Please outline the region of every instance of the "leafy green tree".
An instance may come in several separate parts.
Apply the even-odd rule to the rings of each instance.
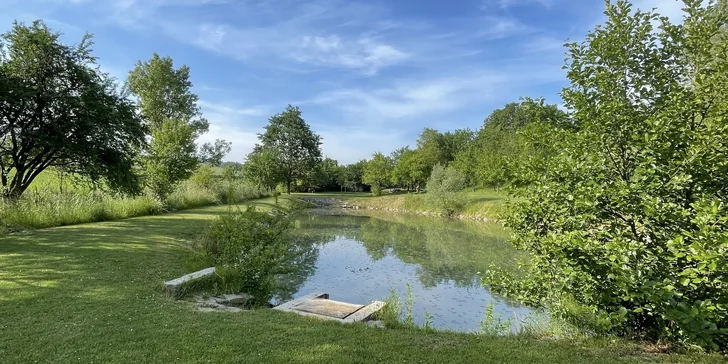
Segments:
[[[448,157],[443,135],[436,130],[431,128],[424,128],[423,132],[419,136],[417,142],[417,150],[420,154],[420,158],[424,159],[425,163],[431,168],[437,164],[445,164],[448,162],[447,157]],[[427,175],[425,179],[429,178],[429,170]]]
[[[418,150],[408,150],[403,153],[394,167],[391,175],[393,183],[405,185],[408,190],[414,188],[418,193],[430,174],[433,166],[429,164],[431,160],[428,157],[425,152]]]
[[[99,70],[92,55],[90,35],[85,35],[78,45],[68,46],[61,43],[58,35],[39,20],[28,26],[15,22],[11,31],[2,35],[0,42],[0,178],[3,199],[18,199],[39,174],[50,167],[61,167],[68,173],[86,177],[95,182],[102,181],[111,189],[131,193],[139,192],[139,181],[133,169],[137,154],[144,144],[145,129],[135,113],[134,105],[127,100],[126,95],[119,93],[113,80]]]
[[[568,318],[582,321],[585,317],[567,309],[577,303],[582,311],[595,313],[591,323],[608,332],[719,349],[728,346],[728,182],[728,38],[722,30],[728,22],[726,8],[714,4],[704,7],[699,0],[685,1],[686,15],[682,24],[671,24],[667,18],[633,10],[627,0],[607,4],[607,22],[590,33],[583,44],[571,44],[567,69],[571,85],[562,92],[567,108],[573,111],[573,129],[553,129],[544,137],[559,143],[560,153],[546,160],[546,166],[530,166],[530,185],[521,193],[507,222],[515,234],[514,245],[530,252],[529,278],[523,281],[514,280],[506,274],[491,272],[486,280],[494,290],[533,304],[544,304]]]
[[[162,57],[155,52],[150,60],[137,62],[134,69],[130,71],[127,81],[127,85],[130,90],[137,98],[139,109],[152,130],[162,129],[162,125],[166,120],[173,119],[184,120],[195,130],[196,137],[208,131],[209,127],[208,121],[202,117],[200,109],[197,104],[199,97],[191,91],[190,70],[188,66],[183,65],[177,69],[174,68],[174,63],[171,57]]]
[[[165,200],[172,191],[177,183],[192,176],[199,164],[196,154],[195,137],[195,129],[189,124],[178,119],[168,119],[162,123],[160,128],[153,130],[148,153],[145,159],[145,164],[147,184],[160,199]]]
[[[136,96],[139,110],[151,129],[151,138],[147,157],[144,161],[147,183],[157,196],[164,200],[178,182],[190,177],[197,167],[200,159],[218,164],[222,157],[229,149],[229,144],[219,140],[215,145],[207,144],[199,155],[195,142],[197,137],[208,130],[209,124],[202,116],[197,104],[198,96],[191,92],[190,69],[184,65],[175,70],[171,57],[161,57],[155,53],[149,61],[138,62],[128,76],[127,85],[132,94]]]
[[[222,163],[222,158],[230,152],[231,148],[231,143],[224,140],[217,139],[214,143],[205,143],[199,148],[198,157],[197,157],[200,163],[207,164],[213,166],[220,166]]]
[[[339,179],[338,184],[347,189],[354,191],[363,188],[363,179],[364,169],[367,163],[367,160],[361,160],[357,162],[343,167],[339,175]]]
[[[342,168],[335,159],[325,158],[315,170],[316,174],[314,184],[321,187],[326,190],[338,190],[340,187],[339,181]]]
[[[364,169],[363,182],[370,185],[372,189],[372,194],[376,196],[380,196],[383,190],[388,184],[391,178],[391,172],[393,167],[391,159],[381,153],[377,152],[373,156],[372,160],[368,161]]]
[[[474,139],[476,134],[472,130],[466,129],[456,129],[455,131],[442,134],[442,147],[444,160],[449,163],[455,160],[457,155],[467,149]]]
[[[247,160],[242,167],[243,178],[251,181],[260,187],[264,187],[273,190],[281,179],[280,172],[278,168],[278,162],[279,158],[275,155],[276,151],[256,145],[252,152],[247,156]]]
[[[280,182],[285,183],[288,195],[291,191],[291,184],[306,177],[308,173],[321,163],[322,155],[320,147],[321,143],[321,138],[311,130],[309,126],[302,117],[300,109],[289,104],[284,112],[271,117],[264,133],[258,135],[262,148],[272,151],[271,155],[275,157],[276,166],[279,171]]]
[[[472,186],[494,187],[498,188],[505,185],[521,185],[520,177],[522,168],[530,158],[543,157],[554,150],[552,142],[551,145],[541,143],[535,144],[527,137],[536,129],[547,127],[561,128],[569,126],[569,120],[565,113],[553,105],[546,105],[543,99],[526,99],[519,103],[509,103],[504,108],[496,110],[485,119],[483,126],[474,139],[458,151],[453,166],[465,175],[467,183]]]

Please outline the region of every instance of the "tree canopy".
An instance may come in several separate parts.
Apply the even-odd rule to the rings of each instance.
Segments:
[[[199,97],[191,91],[190,71],[186,64],[174,69],[173,60],[169,57],[162,57],[154,53],[151,59],[143,62],[139,61],[129,74],[127,84],[132,93],[137,99],[138,108],[151,130],[151,138],[144,162],[147,185],[163,200],[173,190],[177,183],[192,176],[200,161],[217,165],[230,149],[229,143],[219,140],[214,145],[209,143],[204,145],[199,152],[195,143],[197,138],[208,130],[209,124],[201,115],[197,102]]]
[[[139,181],[133,169],[139,150],[144,146],[145,129],[133,106],[109,76],[100,71],[92,54],[91,35],[85,35],[77,45],[69,46],[60,43],[59,34],[52,31],[41,20],[28,25],[16,22],[10,31],[2,35],[0,58],[0,143],[0,179],[3,197],[17,199],[41,172],[52,166],[60,166],[77,176],[84,176],[95,182],[104,182],[111,189],[131,193],[139,192]]]
[[[299,108],[289,105],[283,112],[270,117],[269,122],[264,133],[258,135],[260,142],[259,149],[266,151],[272,160],[277,171],[276,176],[278,180],[286,185],[287,193],[291,193],[291,184],[298,180],[304,179],[321,163],[322,155],[320,147],[321,143],[321,138],[311,130],[310,126],[306,123]]]

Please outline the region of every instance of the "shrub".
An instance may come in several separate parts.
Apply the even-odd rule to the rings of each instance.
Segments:
[[[460,192],[465,186],[465,178],[463,174],[452,167],[445,167],[439,164],[434,167],[426,185],[427,193],[425,197],[425,204],[428,208],[436,210],[449,216],[453,214],[464,206],[466,202],[465,196]]]
[[[215,179],[214,172],[211,166],[203,164],[200,164],[194,173],[190,178],[193,182],[199,186],[207,188],[211,188],[213,184]]]
[[[276,208],[271,213],[256,211],[255,206],[248,206],[245,210],[231,209],[228,213],[217,218],[200,240],[199,245],[209,260],[217,269],[220,278],[218,288],[225,293],[245,292],[254,296],[256,304],[265,304],[280,287],[279,276],[299,272],[304,264],[298,264],[311,253],[311,245],[302,240],[295,239],[291,233],[293,226],[288,214]]]
[[[702,6],[700,1],[686,1],[686,16],[682,24],[674,25],[652,13],[634,12],[625,0],[607,5],[608,22],[588,35],[584,44],[571,44],[571,60],[567,65],[571,86],[563,91],[566,107],[573,111],[574,129],[549,131],[539,141],[547,143],[559,140],[560,153],[529,168],[530,187],[520,193],[507,222],[514,232],[514,245],[531,253],[528,280],[516,281],[500,271],[489,272],[486,282],[496,291],[528,303],[551,307],[557,315],[593,325],[596,330],[713,349],[728,348],[728,166],[728,97],[728,41],[725,29],[728,19],[725,6]],[[583,308],[574,313],[572,302]],[[653,28],[653,23],[662,23],[658,31]]]

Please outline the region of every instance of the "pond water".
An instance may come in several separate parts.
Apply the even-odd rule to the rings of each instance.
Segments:
[[[480,285],[481,274],[493,263],[506,269],[515,269],[517,259],[524,257],[514,250],[506,240],[507,232],[498,225],[447,220],[416,216],[405,216],[377,213],[347,213],[330,210],[312,212],[297,218],[296,233],[300,238],[310,239],[313,248],[302,274],[291,278],[288,293],[279,295],[278,300],[285,300],[316,292],[329,293],[332,300],[366,304],[374,300],[384,300],[392,289],[397,290],[404,304],[408,282],[414,299],[413,311],[415,322],[421,325],[426,322],[426,313],[432,315],[434,328],[468,332],[478,332],[488,304],[492,301],[496,312],[507,318],[522,318],[531,312],[528,308],[494,295]]]

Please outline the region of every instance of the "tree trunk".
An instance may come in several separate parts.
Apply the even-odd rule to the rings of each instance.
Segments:
[[[291,190],[290,185],[291,187],[291,182],[289,179],[287,182],[287,194],[289,195],[291,194]]]

